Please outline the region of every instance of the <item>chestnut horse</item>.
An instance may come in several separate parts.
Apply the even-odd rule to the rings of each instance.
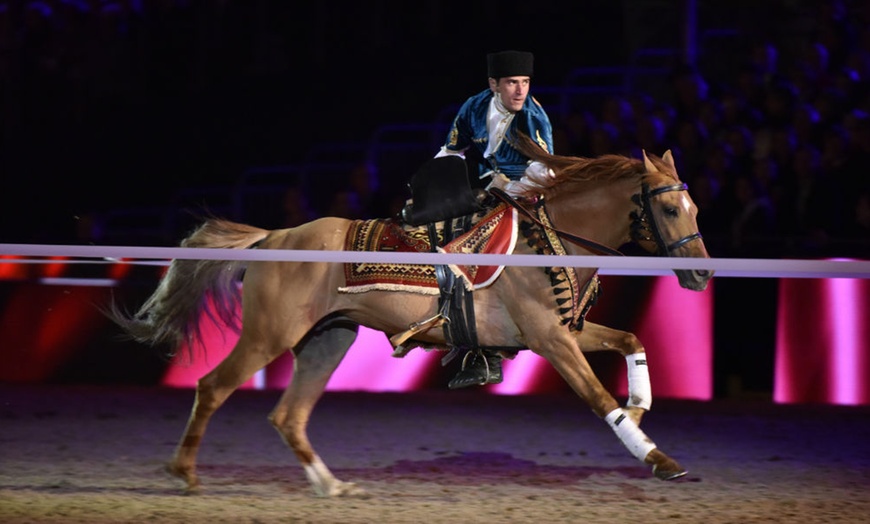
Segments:
[[[166,469],[184,481],[188,490],[197,491],[196,459],[209,419],[231,394],[258,371],[288,350],[295,356],[292,379],[268,418],[298,459],[315,493],[321,496],[359,495],[364,491],[353,483],[338,480],[320,458],[307,437],[308,420],[328,381],[356,337],[360,324],[392,336],[410,332],[408,327],[438,312],[438,295],[379,289],[355,293],[339,292],[347,284],[344,263],[195,260],[174,259],[153,295],[131,316],[112,305],[107,313],[133,338],[145,344],[176,346],[197,337],[196,323],[203,312],[239,327],[241,336],[231,353],[197,383],[195,400],[186,428]],[[666,480],[684,475],[687,471],[655,445],[639,427],[642,415],[651,405],[650,383],[644,348],[633,334],[588,322],[566,319],[566,301],[553,296],[564,291],[566,277],[581,292],[570,295],[576,309],[588,282],[597,282],[597,268],[541,268],[554,263],[542,260],[541,267],[507,266],[493,283],[473,292],[477,337],[481,347],[528,349],[546,359],[598,416],[605,420],[632,455],[652,468],[653,475]],[[515,204],[529,241],[517,242],[514,253],[560,255],[620,254],[616,250],[630,242],[660,256],[709,257],[696,224],[697,208],[677,174],[670,150],[660,158],[644,153],[642,160],[615,155],[590,158],[550,155],[522,136],[519,145],[531,158],[546,163],[556,174],[547,186]],[[292,228],[272,231],[219,219],[206,220],[180,245],[199,248],[250,248],[302,250],[343,250],[353,221],[329,216]],[[628,367],[629,400],[623,408],[598,380],[583,353],[604,350],[616,351],[625,356]],[[713,271],[675,270],[682,288],[704,291]],[[439,328],[414,332],[408,343],[447,350],[445,336]],[[236,314],[238,301],[242,301],[241,326]],[[206,308],[206,294],[212,297],[215,306]],[[539,213],[529,210],[535,198]]]

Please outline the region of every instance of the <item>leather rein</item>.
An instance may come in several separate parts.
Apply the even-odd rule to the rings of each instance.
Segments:
[[[502,190],[497,188],[491,188],[489,191],[499,199],[515,208],[521,212],[529,219],[543,229],[555,233],[558,237],[569,241],[575,244],[586,248],[600,255],[623,256],[623,253],[604,245],[559,229],[551,225],[543,223],[536,215],[516,200]]]
[[[670,257],[671,252],[691,241],[702,238],[701,232],[696,232],[686,236],[668,245],[664,240],[654,218],[649,213],[652,198],[663,193],[673,191],[688,191],[688,186],[684,183],[681,183],[652,189],[646,184],[642,184],[642,191],[640,195],[635,194],[632,199],[641,207],[640,212],[634,212],[630,215],[633,220],[631,228],[631,235],[633,242],[654,240],[659,253]],[[544,223],[530,210],[499,188],[492,188],[488,191],[500,200],[519,210],[523,215],[543,229],[550,231],[560,238],[571,242],[600,255],[619,256],[625,256],[621,252],[599,243],[557,228],[549,224]],[[653,237],[641,234],[648,231]],[[539,205],[545,205],[543,199]]]

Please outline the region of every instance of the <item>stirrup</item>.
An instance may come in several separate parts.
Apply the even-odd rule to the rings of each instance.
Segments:
[[[469,356],[473,356],[475,358],[481,358],[484,363],[484,367],[486,371],[484,378],[488,380],[490,373],[490,369],[489,362],[482,350],[476,351],[467,351],[462,361],[461,367],[461,371],[465,371],[467,362]]]
[[[472,351],[468,351],[463,358],[461,370],[456,375],[448,384],[448,389],[455,389],[473,386],[480,386],[488,384],[497,384],[503,381],[503,375],[501,369],[501,363],[502,357],[498,355],[492,355],[493,363],[491,367],[489,360],[483,351],[477,350]],[[477,360],[478,358],[482,359],[482,366]],[[473,359],[469,362],[469,356]]]

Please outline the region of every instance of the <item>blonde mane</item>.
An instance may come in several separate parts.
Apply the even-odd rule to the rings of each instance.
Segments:
[[[515,143],[516,148],[531,159],[545,164],[554,171],[555,177],[550,184],[534,192],[547,198],[567,190],[580,190],[581,186],[596,182],[605,182],[624,178],[643,177],[647,175],[647,171],[642,160],[614,154],[606,154],[594,158],[560,155],[552,155],[542,148],[527,135],[520,133]],[[678,174],[658,156],[647,154],[649,159],[659,171],[658,174],[667,176],[679,182]]]

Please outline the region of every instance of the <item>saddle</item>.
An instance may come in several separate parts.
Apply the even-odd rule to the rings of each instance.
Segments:
[[[467,167],[463,158],[455,156],[446,156],[429,160],[412,176],[409,185],[412,197],[410,202],[401,211],[401,219],[410,226],[427,226],[430,249],[434,252],[470,229],[472,217],[493,204],[484,190],[472,190],[468,180]],[[410,351],[403,344],[416,334],[442,325],[446,342],[451,350],[442,360],[442,364],[447,364],[458,354],[478,347],[472,292],[466,289],[447,265],[435,265],[435,274],[439,290],[439,309],[436,315],[423,321],[412,324],[408,331],[394,335],[390,340],[395,349],[393,356],[400,357]]]

